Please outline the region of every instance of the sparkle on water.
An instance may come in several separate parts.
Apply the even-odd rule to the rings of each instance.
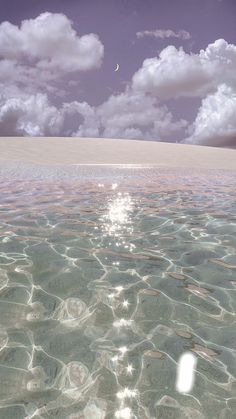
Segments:
[[[121,169],[83,169],[73,168],[76,176],[61,177],[57,168],[57,177],[31,180],[7,177],[1,181],[0,196],[0,418],[109,419],[113,418],[130,419],[178,418],[189,419],[236,418],[236,346],[235,342],[236,288],[236,230],[235,177],[229,172],[188,172],[177,170],[131,168]]]

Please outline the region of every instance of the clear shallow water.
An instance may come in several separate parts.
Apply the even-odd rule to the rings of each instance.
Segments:
[[[75,168],[73,174],[65,170],[41,172],[29,179],[30,170],[2,174],[0,190],[0,402],[0,418],[58,418],[62,419],[159,418],[236,418],[236,231],[235,175],[229,172],[193,172],[162,169]],[[180,394],[176,389],[176,374],[179,357],[186,351],[192,352],[197,358],[194,387],[189,394]]]

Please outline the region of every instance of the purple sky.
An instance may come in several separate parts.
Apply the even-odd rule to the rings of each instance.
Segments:
[[[44,1],[20,0],[1,0],[0,51],[0,135],[69,135],[91,137],[134,138],[161,141],[173,141],[220,146],[236,147],[236,73],[236,0],[176,0],[171,2],[164,0],[51,0]],[[114,72],[117,62],[120,66],[118,71]]]

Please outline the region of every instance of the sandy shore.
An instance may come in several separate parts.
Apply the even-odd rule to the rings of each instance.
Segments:
[[[153,165],[163,167],[172,167],[191,168],[236,170],[236,150],[208,147],[204,146],[179,144],[131,140],[81,138],[45,137],[35,138],[27,137],[0,137],[0,164],[4,161],[16,161],[36,164],[53,165],[98,164],[120,164]]]

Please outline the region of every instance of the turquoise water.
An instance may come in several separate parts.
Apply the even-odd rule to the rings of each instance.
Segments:
[[[62,419],[159,418],[236,418],[236,210],[235,175],[229,172],[191,172],[171,169],[111,168],[52,169],[22,171],[18,169],[1,172],[0,207],[0,418],[58,418]],[[177,392],[176,377],[179,357],[187,351],[195,355],[197,362],[194,385],[188,394]]]

